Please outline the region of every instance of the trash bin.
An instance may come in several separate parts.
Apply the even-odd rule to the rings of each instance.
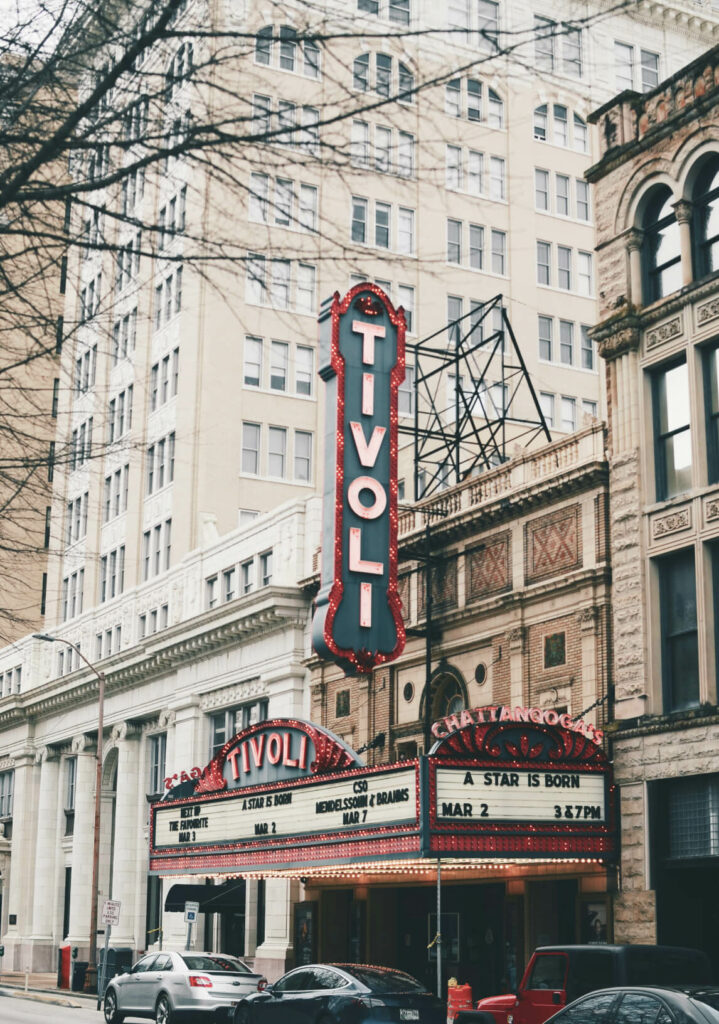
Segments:
[[[71,947],[69,944],[59,947],[58,952],[58,962],[57,983],[58,989],[70,989],[71,973]]]
[[[131,968],[134,957],[133,948],[109,946],[107,950],[107,961],[105,965],[105,951],[104,947],[99,950],[98,975],[98,984],[102,989],[101,994],[104,995],[104,991],[109,981],[114,977],[127,971]]]
[[[84,988],[85,979],[88,966],[88,962],[76,960],[72,962],[72,979],[71,990],[74,992],[81,992]]]

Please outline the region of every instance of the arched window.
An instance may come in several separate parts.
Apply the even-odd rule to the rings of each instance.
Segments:
[[[440,678],[433,684],[434,690],[432,705],[432,719],[435,721],[448,715],[459,713],[467,706],[463,689],[455,676],[449,674]]]
[[[255,59],[256,63],[269,66],[271,64],[272,52],[273,30],[272,26],[266,26],[258,31],[255,42]]]
[[[645,304],[662,298],[681,287],[681,256],[679,230],[673,206],[673,195],[668,186],[658,186],[648,197],[641,223],[644,235],[642,256]]]
[[[702,278],[719,270],[719,154],[708,160],[697,177],[692,193],[695,263],[695,277]]]
[[[488,122],[489,126],[502,129],[504,126],[504,107],[503,100],[491,87],[488,91]]]
[[[533,125],[533,134],[535,140],[542,141],[547,141],[548,113],[548,109],[547,104],[543,104],[534,110]]]

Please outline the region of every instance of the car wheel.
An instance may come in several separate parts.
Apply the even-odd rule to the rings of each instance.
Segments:
[[[123,1015],[118,1012],[117,1007],[117,997],[114,989],[108,989],[105,994],[103,1007],[104,1013],[104,1017],[106,1024],[120,1024],[124,1020]]]
[[[156,1024],[173,1024],[174,1017],[171,1005],[167,996],[163,994],[158,998],[155,1009],[155,1020]]]
[[[250,1010],[248,1004],[242,1003],[235,1008],[233,1020],[233,1024],[250,1024]]]

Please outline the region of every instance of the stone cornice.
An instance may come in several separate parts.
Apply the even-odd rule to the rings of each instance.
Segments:
[[[620,742],[625,739],[635,738],[663,733],[681,732],[686,729],[713,726],[719,726],[719,706],[706,704],[698,708],[669,715],[646,716],[627,720],[615,720],[607,725],[606,730],[609,738],[614,742]]]
[[[252,595],[253,601],[233,602],[211,610],[147,638],[142,642],[103,662],[102,666],[106,679],[106,697],[163,674],[186,662],[203,658],[223,649],[236,646],[244,640],[293,626],[305,627],[308,598],[296,588],[267,587]],[[4,728],[23,719],[52,716],[60,710],[82,705],[97,700],[98,680],[85,668],[16,695],[11,704],[0,712],[0,727]]]

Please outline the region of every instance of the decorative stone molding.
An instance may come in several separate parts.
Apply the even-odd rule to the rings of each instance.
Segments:
[[[719,318],[719,297],[716,297],[708,302],[696,307],[696,317],[697,327],[716,319]]]
[[[258,677],[251,678],[201,695],[199,705],[202,711],[206,711],[214,708],[245,701],[249,698],[265,696],[270,691],[267,681]]]
[[[124,721],[113,726],[111,732],[111,742],[115,745],[126,740],[136,738],[141,734],[141,729],[136,723],[129,721]]]
[[[89,736],[85,734],[81,734],[72,738],[71,747],[72,754],[91,752],[95,746],[94,740]]]
[[[35,754],[35,764],[40,765],[48,761],[53,761],[58,759],[59,755],[58,749],[49,745],[45,745],[37,750]]]
[[[15,767],[15,759],[9,756],[5,756],[0,758],[0,771],[10,770]]]
[[[678,316],[648,331],[645,336],[646,342],[646,349],[650,350],[668,341],[680,336],[683,332],[682,317]]]
[[[523,625],[510,630],[508,634],[508,641],[511,653],[524,653],[528,630]]]
[[[679,223],[690,223],[691,221],[693,208],[691,203],[685,199],[679,199],[673,206],[678,224]]]
[[[596,628],[599,618],[599,606],[590,606],[580,609],[576,614],[577,620],[582,630],[588,632]]]
[[[655,517],[652,521],[652,538],[656,540],[664,536],[685,530],[691,528],[691,507],[687,506],[665,515]]]
[[[641,250],[644,238],[644,232],[637,228],[631,228],[626,234],[626,245],[629,252]]]
[[[158,726],[162,729],[170,727],[175,724],[176,716],[176,711],[169,709],[164,709],[159,713],[158,720]]]
[[[712,521],[719,518],[719,497],[714,497],[706,500],[704,507],[704,515],[705,521]]]
[[[640,321],[636,315],[623,313],[621,316],[615,315],[606,319],[589,331],[589,335],[597,345],[600,356],[610,361],[627,352],[639,350],[641,340]]]

